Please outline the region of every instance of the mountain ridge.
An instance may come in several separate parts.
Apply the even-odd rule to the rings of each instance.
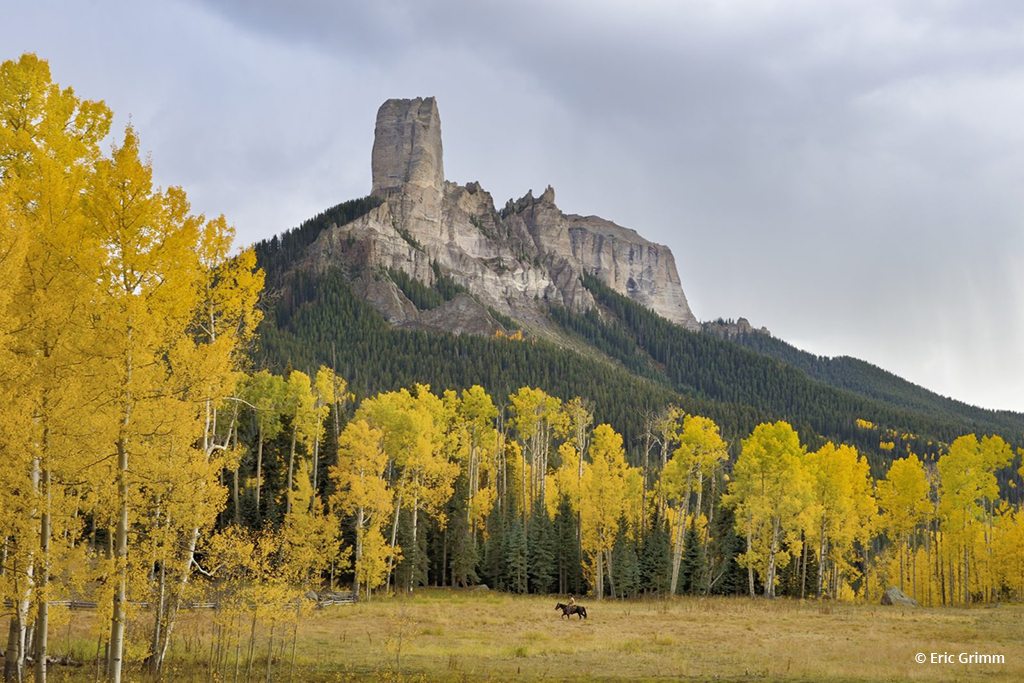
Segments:
[[[612,385],[640,411],[673,402],[714,417],[733,440],[743,437],[758,421],[790,419],[811,443],[825,438],[853,443],[879,459],[910,449],[928,455],[964,431],[998,433],[1015,443],[1024,442],[1024,414],[984,409],[943,397],[860,360],[823,358],[801,351],[742,320],[699,324],[688,307],[670,249],[645,240],[638,232],[598,217],[561,213],[550,186],[537,198],[531,192],[497,210],[491,197],[476,181],[461,185],[444,180],[439,117],[433,98],[386,101],[378,114],[373,160],[374,182],[371,196],[334,206],[298,227],[255,246],[271,292],[261,360],[272,368],[331,361],[335,348],[350,344],[341,354],[357,388],[367,391],[395,388],[394,382],[430,381],[450,389],[480,382],[497,393],[514,385],[540,383],[553,392],[581,389],[602,396],[599,412],[635,441],[642,430],[637,417],[606,395]],[[516,328],[527,335],[526,342],[508,339]]]

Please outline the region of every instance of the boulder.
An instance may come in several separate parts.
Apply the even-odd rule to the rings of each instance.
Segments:
[[[881,601],[881,605],[913,607],[917,607],[918,603],[898,588],[894,587],[889,587],[883,594]]]

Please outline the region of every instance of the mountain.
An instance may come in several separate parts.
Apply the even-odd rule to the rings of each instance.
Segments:
[[[549,186],[538,198],[531,192],[499,209],[477,181],[461,185],[444,180],[440,118],[434,98],[386,101],[378,112],[372,158],[372,194],[331,208],[293,230],[256,245],[257,258],[269,277],[266,315],[258,361],[275,369],[333,364],[363,394],[424,381],[437,388],[461,388],[477,382],[499,397],[523,385],[537,385],[566,398],[577,394],[593,400],[597,419],[611,421],[634,446],[643,438],[643,420],[669,402],[714,418],[735,443],[762,420],[791,420],[812,447],[826,438],[853,443],[880,462],[907,448],[928,455],[963,432],[998,433],[1017,444],[1024,434],[1024,415],[980,409],[941,397],[858,360],[817,358],[751,327],[744,321],[699,324],[689,308],[671,250],[603,218],[562,213]]]
[[[480,332],[500,327],[487,308],[518,320],[541,333],[551,329],[546,310],[554,303],[578,312],[594,308],[593,296],[579,283],[582,273],[592,274],[607,285],[674,322],[693,330],[699,327],[682,290],[673,255],[667,247],[649,242],[634,231],[600,218],[564,214],[556,207],[554,190],[549,187],[537,198],[530,192],[498,211],[491,196],[476,181],[461,185],[444,180],[440,119],[435,98],[386,101],[378,112],[372,156],[373,182],[371,196],[380,202],[355,220],[326,228],[307,249],[300,267],[321,273],[342,263],[353,272],[399,271],[431,287],[440,277],[448,277],[469,295],[442,306],[447,309],[425,317],[401,296],[395,283],[364,277],[355,279],[355,287],[389,322],[410,327]]]

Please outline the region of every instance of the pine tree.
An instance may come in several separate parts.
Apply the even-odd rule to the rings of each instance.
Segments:
[[[555,561],[554,532],[552,523],[543,508],[538,508],[530,519],[528,527],[528,544],[529,588],[532,593],[546,594],[551,592],[557,576],[557,569]]]
[[[451,585],[456,586],[465,586],[478,583],[480,579],[476,569],[480,559],[480,551],[475,539],[475,534],[471,534],[464,509],[467,505],[467,485],[465,474],[460,474],[449,510],[448,541],[449,545],[448,549],[451,575]]]
[[[615,577],[615,586],[617,597],[628,598],[635,596],[638,592],[640,587],[640,570],[635,539],[630,537],[627,521],[624,516],[620,519],[618,536],[613,547],[612,554]]]
[[[485,541],[483,545],[483,555],[481,565],[481,572],[484,579],[489,586],[499,590],[505,588],[504,573],[506,526],[504,513],[495,506],[488,516],[486,522],[486,528],[487,532]]]
[[[515,515],[508,521],[507,538],[505,545],[505,584],[510,591],[520,593],[526,593],[528,589],[528,555],[526,534],[519,516]]]
[[[680,567],[679,582],[677,592],[684,594],[693,594],[699,591],[701,577],[704,573],[705,563],[702,541],[695,525],[691,523],[688,527],[684,539],[684,547]]]
[[[576,517],[573,512],[569,498],[563,494],[559,501],[553,525],[553,533],[555,540],[555,561],[558,583],[557,588],[560,595],[569,593],[578,595],[582,593],[582,580],[581,561],[577,536]]]
[[[740,566],[737,560],[738,555],[743,552],[744,539],[735,532],[735,521],[732,509],[720,504],[715,510],[714,519],[711,529],[711,537],[706,556],[706,575],[704,587],[705,594],[726,595],[742,594],[746,589],[747,576],[744,568]]]
[[[640,589],[645,593],[649,594],[666,595],[669,589],[671,570],[671,544],[669,532],[666,523],[655,509],[652,514],[650,524],[644,536],[640,551],[639,566]]]

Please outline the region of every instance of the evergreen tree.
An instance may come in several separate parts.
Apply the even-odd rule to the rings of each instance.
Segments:
[[[526,534],[519,516],[515,514],[508,523],[507,530],[507,541],[505,545],[505,585],[510,592],[526,593],[529,587],[528,578],[528,555]]]
[[[558,582],[557,589],[560,594],[581,594],[583,586],[580,554],[578,540],[576,536],[576,520],[568,496],[563,495],[560,499],[553,523],[553,533],[555,541],[555,563]]]
[[[464,515],[454,513],[450,518],[448,530],[448,548],[452,586],[466,586],[478,583],[480,578],[477,572],[477,567],[480,560],[480,555],[474,538],[467,534],[466,529],[467,524]],[[465,501],[456,496],[453,500]]]
[[[705,555],[702,542],[695,525],[691,523],[687,529],[684,540],[683,556],[681,560],[678,592],[684,594],[694,594],[700,590],[701,579],[704,575],[705,561]]]
[[[504,577],[505,544],[506,532],[505,516],[496,506],[488,516],[486,525],[487,529],[487,535],[483,547],[483,556],[481,564],[481,571],[484,579],[490,587],[501,590],[505,588]]]
[[[617,597],[626,598],[634,597],[640,590],[640,574],[636,543],[627,533],[628,523],[624,515],[619,522],[619,533],[612,551],[614,578],[614,583]]]
[[[747,571],[737,563],[737,556],[744,551],[744,539],[735,532],[734,512],[729,508],[720,505],[715,509],[714,520],[711,530],[711,541],[707,550],[705,593],[717,595],[731,595],[744,594],[747,590]]]
[[[644,536],[641,546],[639,561],[639,570],[640,588],[644,593],[664,595],[668,593],[671,569],[671,548],[669,532],[665,522],[655,510],[651,518],[651,522]]]
[[[415,542],[417,547],[413,552],[412,519],[412,511],[403,508],[400,515],[400,521],[398,531],[398,544],[403,551],[401,560],[396,568],[397,580],[395,586],[414,587],[425,585],[428,577],[429,558],[427,534],[420,531],[416,536]]]
[[[529,521],[528,534],[528,552],[529,584],[530,592],[542,594],[546,594],[551,592],[557,576],[557,569],[555,561],[554,532],[553,525],[545,510],[541,507],[534,512]]]

